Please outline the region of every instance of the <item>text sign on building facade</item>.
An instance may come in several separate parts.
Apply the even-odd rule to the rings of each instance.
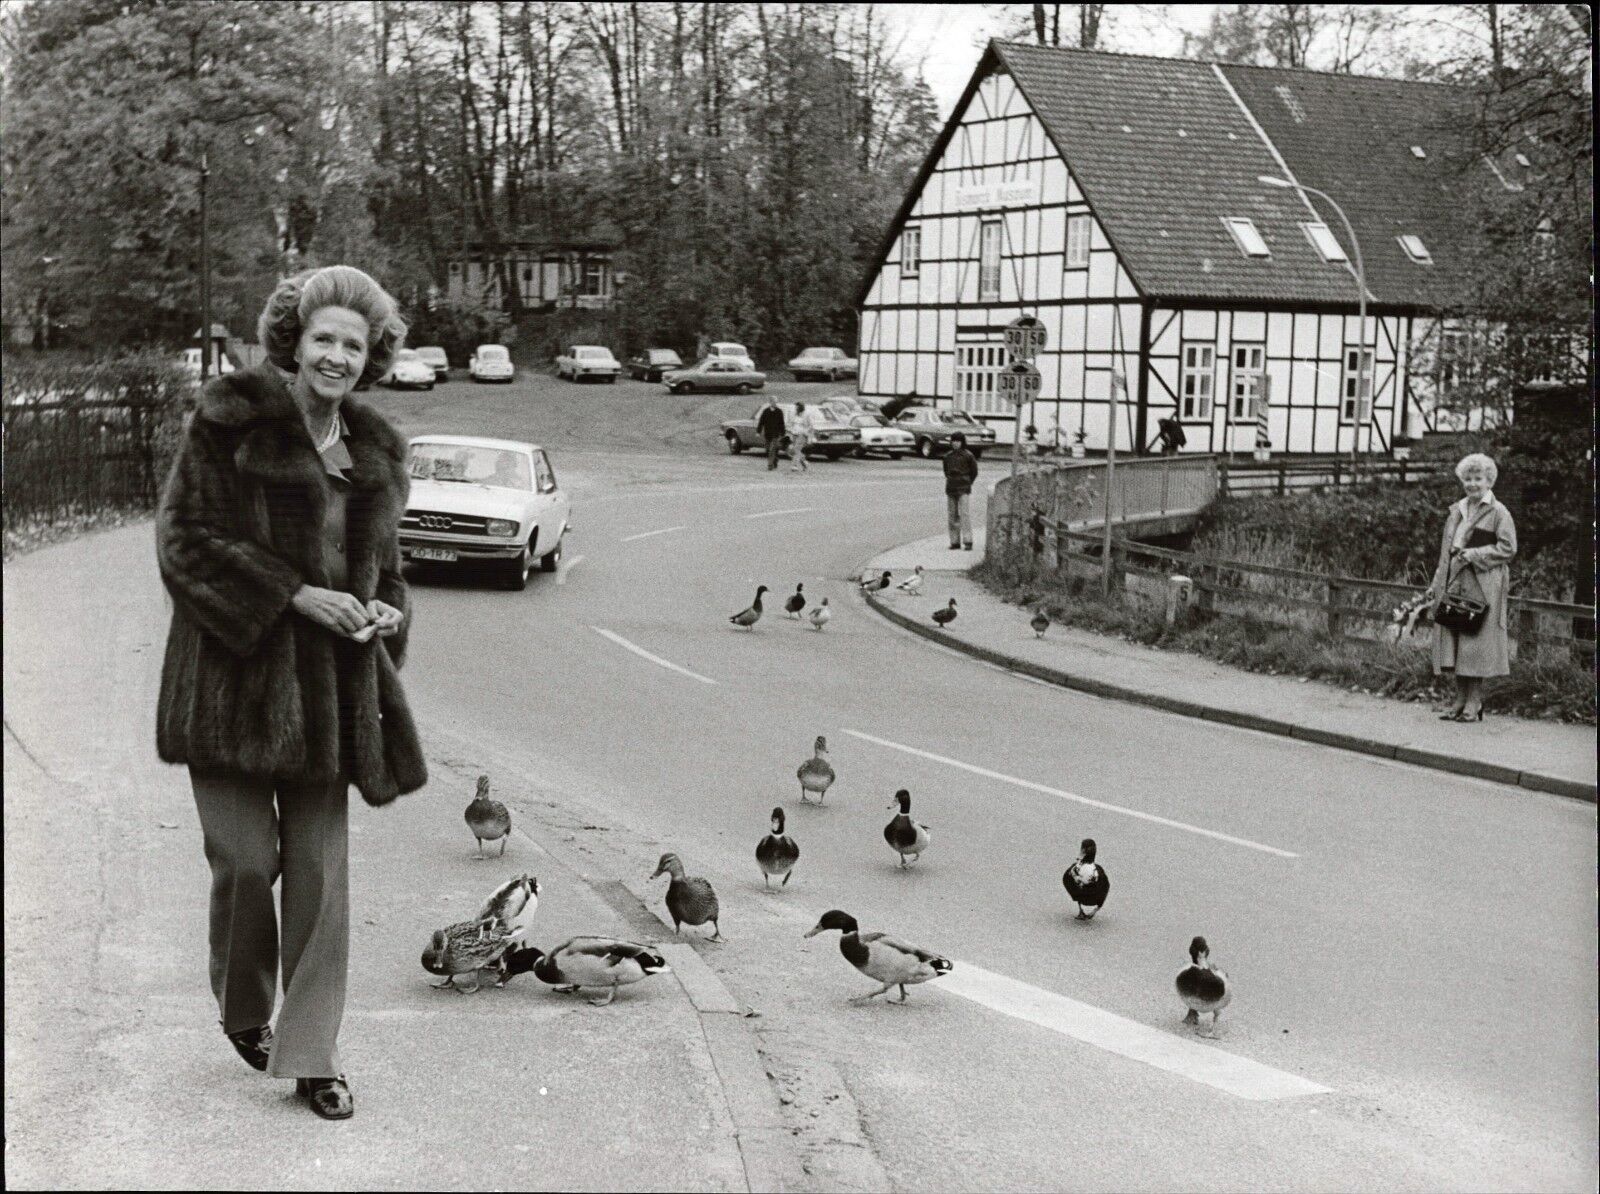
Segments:
[[[996,377],[996,391],[998,395],[1018,404],[1032,400],[1041,392],[1042,380],[1038,369],[1030,363],[1022,361],[1014,361],[1001,368]]]
[[[1025,315],[1012,320],[1007,326],[1005,332],[1005,344],[1010,358],[1015,361],[1031,361],[1046,347],[1048,336],[1044,324],[1037,316]]]
[[[1040,181],[1036,179],[971,186],[957,186],[954,192],[954,207],[959,210],[967,210],[1010,205],[1024,205],[1035,204],[1040,201]]]

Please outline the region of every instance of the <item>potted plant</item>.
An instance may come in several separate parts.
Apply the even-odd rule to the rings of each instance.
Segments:
[[[1070,452],[1072,458],[1084,458],[1086,454],[1086,431],[1081,427],[1074,434]]]

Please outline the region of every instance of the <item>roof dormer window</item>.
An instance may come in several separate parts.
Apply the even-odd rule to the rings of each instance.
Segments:
[[[1413,145],[1409,148],[1413,156],[1418,159],[1427,159],[1427,154],[1425,148],[1419,145]]]
[[[1325,262],[1340,262],[1349,260],[1347,255],[1326,224],[1309,222],[1300,224],[1308,239]]]
[[[1518,165],[1527,168],[1531,168],[1531,163],[1529,158],[1521,152],[1514,153],[1514,158]]]
[[[1223,217],[1222,221],[1234,239],[1241,252],[1250,257],[1271,257],[1270,249],[1250,218]]]
[[[1396,238],[1399,243],[1412,262],[1419,264],[1432,264],[1431,254],[1420,237],[1414,234],[1402,234]]]
[[[1485,154],[1483,159],[1493,173],[1507,191],[1514,192],[1519,192],[1524,189],[1522,185],[1507,178],[1493,159]]]

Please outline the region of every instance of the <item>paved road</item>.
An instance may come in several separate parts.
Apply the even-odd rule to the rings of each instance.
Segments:
[[[936,474],[922,463],[821,465],[803,478],[708,452],[687,462],[569,452],[557,457],[575,483],[577,524],[564,573],[513,596],[445,580],[417,586],[421,620],[410,680],[424,717],[501,751],[596,810],[636,845],[608,844],[643,877],[665,847],[719,883],[732,945],[706,948],[735,989],[763,1011],[778,1060],[827,1059],[859,1103],[867,1136],[897,1185],[919,1189],[963,1181],[992,1186],[1569,1187],[1593,1182],[1595,1061],[1592,808],[1034,686],[895,632],[864,609],[847,578],[873,550],[935,530],[942,513]],[[1085,1008],[1064,1003],[1018,1019],[1027,991],[914,992],[911,1008],[848,1008],[842,1000],[865,986],[825,938],[797,939],[818,912],[833,906],[974,966],[1119,1017],[1095,1028]],[[1150,1032],[1182,1034],[1170,981],[1193,934],[1204,933],[1239,989],[1216,1050],[1260,1064],[1239,1089],[1264,1092],[1291,1075],[1330,1093],[1260,1100],[1218,1090],[1189,1055],[1135,1062]],[[1095,836],[1114,885],[1108,910],[1090,926],[1072,922],[1059,877],[1081,837]],[[773,803],[784,803],[803,853],[796,879],[782,895],[764,894],[750,855]],[[934,832],[934,849],[911,871],[900,871],[880,835],[891,793],[903,785]],[[792,776],[816,733],[827,734],[841,779],[824,808],[800,806]],[[838,611],[822,635],[770,611],[799,582]],[[768,616],[748,635],[726,624],[761,582],[772,587]]]

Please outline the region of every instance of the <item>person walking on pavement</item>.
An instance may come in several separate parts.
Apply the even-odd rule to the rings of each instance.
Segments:
[[[948,526],[951,550],[963,549],[970,550],[974,547],[970,513],[970,494],[978,474],[978,459],[966,448],[966,436],[958,431],[951,438],[951,448],[943,462],[948,515]]]
[[[359,381],[374,381],[391,367],[407,330],[394,301],[370,276],[350,266],[330,266],[284,278],[269,297],[257,328],[268,364],[213,379],[204,389],[162,494],[156,520],[157,563],[172,606],[157,707],[157,750],[162,761],[187,765],[211,872],[210,979],[226,1035],[251,1067],[297,1081],[297,1091],[323,1119],[348,1119],[354,1106],[336,1047],[345,1002],[349,945],[347,805],[350,784],[372,805],[384,805],[426,783],[426,763],[397,673],[407,644],[411,610],[399,558],[398,529],[409,491],[406,441],[374,410],[347,397]],[[284,996],[274,1033],[272,1022],[280,961]],[[281,879],[282,936],[271,889]]]
[[[764,441],[768,471],[775,471],[778,467],[778,461],[785,430],[784,416],[781,410],[770,395],[759,413],[757,421],[757,431]]]
[[[791,471],[808,471],[808,465],[805,454],[805,450],[809,443],[813,426],[812,417],[803,402],[796,404],[795,414],[790,429],[792,457],[791,462]]]

